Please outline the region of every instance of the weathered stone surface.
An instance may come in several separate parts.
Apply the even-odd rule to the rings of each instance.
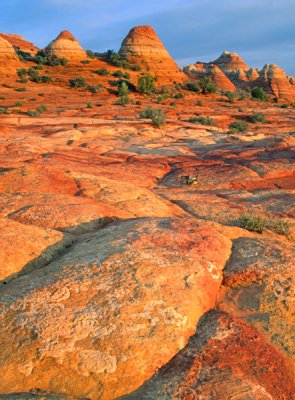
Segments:
[[[16,74],[16,67],[20,67],[21,63],[20,63],[17,55],[12,45],[0,35],[0,77],[2,78],[6,78]]]
[[[123,41],[119,53],[122,57],[126,58],[131,63],[140,65],[158,78],[158,83],[173,83],[173,81],[179,82],[185,80],[185,75],[180,70],[176,63],[169,54],[152,27],[148,26],[137,26],[132,28],[125,39]]]
[[[254,69],[249,67],[241,57],[237,53],[233,53],[226,51],[224,51],[221,56],[217,59],[212,62],[219,67],[231,80],[236,81],[243,80],[247,80],[251,81],[257,79],[259,76],[258,72]]]
[[[5,218],[0,220],[0,246],[1,250],[0,261],[0,281],[9,278],[20,272],[26,272],[38,267],[43,266],[52,260],[54,256],[63,250],[66,245],[69,245],[70,241],[62,233],[46,229],[25,225]]]
[[[266,64],[260,73],[260,77],[269,87],[271,91],[274,96],[280,99],[295,100],[295,90],[294,86],[290,83],[286,74],[281,68],[274,64]]]
[[[86,53],[81,46],[77,40],[70,32],[65,30],[60,33],[59,36],[48,45],[45,50],[49,54],[55,55],[60,58],[65,58],[69,61],[79,61],[87,59]]]
[[[175,400],[227,400],[231,398],[239,400],[251,399],[260,400],[269,400],[273,399],[288,400],[293,397],[295,387],[292,374],[284,358],[273,348],[264,342],[263,337],[254,329],[248,326],[245,322],[226,313],[218,312],[211,312],[200,321],[196,334],[191,338],[187,346],[181,351],[149,381],[144,384],[140,389],[129,395],[121,397],[120,400],[160,400],[164,399]]]
[[[293,328],[295,323],[294,308],[295,288],[294,277],[294,266],[295,248],[287,243],[276,240],[247,238],[241,238],[234,241],[232,255],[225,270],[224,280],[225,290],[224,299],[220,298],[221,308],[242,318],[261,331],[271,344],[276,347],[289,358],[295,366],[295,345]]]
[[[26,41],[23,37],[17,34],[8,34],[0,33],[0,36],[6,40],[13,46],[20,49],[21,50],[29,53],[34,54],[38,51],[38,48],[31,42]]]
[[[190,335],[194,332],[197,321],[206,311],[214,306],[222,277],[222,269],[230,253],[230,241],[211,228],[203,226],[196,219],[146,219],[123,222],[105,228],[78,244],[64,256],[41,270],[19,278],[1,289],[1,343],[0,366],[1,376],[0,389],[2,393],[28,391],[34,386],[53,393],[62,393],[94,399],[112,399],[134,390],[185,346]]]

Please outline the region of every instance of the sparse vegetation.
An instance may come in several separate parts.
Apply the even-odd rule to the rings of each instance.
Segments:
[[[100,69],[93,71],[95,73],[101,76],[105,76],[109,75],[109,71],[105,68],[100,68]]]
[[[26,114],[31,117],[36,117],[40,116],[40,112],[39,112],[36,110],[28,110]]]
[[[28,90],[24,87],[20,87],[22,88],[16,88],[15,91],[20,92],[25,92]]]
[[[0,114],[9,114],[9,112],[8,107],[0,107]]]
[[[234,92],[227,90],[228,91],[223,91],[220,93],[228,99],[228,102],[233,103],[234,103],[234,102],[236,98],[236,94]]]
[[[199,116],[197,117],[193,117],[189,118],[189,122],[193,123],[197,123],[202,125],[215,126],[216,124],[213,118],[206,116],[208,117],[203,116]]]
[[[269,218],[254,214],[250,213],[246,213],[241,215],[238,221],[238,226],[239,226],[250,231],[259,233],[263,233],[264,229],[268,229],[278,234],[282,234],[283,235],[288,236],[290,232],[290,224],[288,221],[281,219]]]
[[[85,88],[87,84],[85,78],[83,77],[76,77],[78,78],[71,79],[68,83],[70,87],[75,88]]]
[[[101,93],[105,88],[103,84],[99,84],[95,85],[90,85],[87,87],[88,91],[89,91],[94,94],[99,93]]]
[[[261,101],[268,101],[267,95],[262,87],[256,87],[251,90],[251,95],[253,99]]]
[[[90,109],[94,108],[94,104],[92,102],[88,102],[87,101],[86,108],[90,108]]]
[[[157,109],[147,108],[142,112],[140,113],[140,117],[143,118],[151,119],[153,125],[157,127],[159,127],[165,124],[166,118],[165,114],[162,109]]]
[[[265,117],[263,113],[255,113],[253,114],[249,116],[248,116],[247,120],[252,123],[262,123],[266,122],[266,121]]]
[[[119,88],[118,92],[120,104],[123,106],[126,106],[124,105],[128,104],[129,100],[128,96],[129,92],[128,87],[126,83],[127,82],[122,82],[122,83]]]
[[[203,101],[201,100],[197,100],[196,105],[197,106],[203,106]]]
[[[128,69],[136,71],[140,71],[141,67],[138,65],[132,65],[126,60],[119,55],[119,54],[112,50],[108,50],[105,54],[107,62],[112,65],[121,68]]]
[[[140,93],[144,94],[149,95],[155,91],[154,81],[154,77],[149,74],[144,74],[138,78],[138,86]]]
[[[42,113],[48,111],[47,106],[43,104],[40,104],[40,105],[36,107],[36,111],[40,113]]]
[[[247,131],[248,129],[248,124],[244,121],[235,121],[229,124],[229,129],[228,133],[243,133]]]
[[[87,57],[93,59],[95,58],[95,53],[91,50],[86,50]]]
[[[200,92],[200,89],[198,83],[194,82],[189,82],[185,84],[185,89],[196,93]]]

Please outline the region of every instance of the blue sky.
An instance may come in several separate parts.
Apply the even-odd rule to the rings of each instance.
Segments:
[[[75,35],[85,49],[100,51],[111,49],[118,50],[121,42],[132,26],[149,24],[153,26],[171,54],[180,65],[197,61],[210,61],[218,57],[223,50],[235,51],[241,55],[250,66],[261,67],[267,63],[274,63],[284,68],[289,75],[295,75],[295,0],[138,0],[0,0],[0,30],[6,33],[18,33],[43,48],[63,29],[68,29]]]

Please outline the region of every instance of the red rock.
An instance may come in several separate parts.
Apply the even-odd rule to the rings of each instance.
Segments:
[[[221,90],[226,90],[234,92],[236,89],[235,85],[231,82],[229,78],[225,75],[217,65],[213,64],[209,64],[197,62],[197,63],[184,67],[184,71],[189,77],[198,79],[204,76],[209,77],[212,82]]]
[[[240,80],[245,81],[250,81],[254,80],[258,78],[258,72],[254,69],[249,67],[241,57],[236,53],[231,53],[225,50],[220,57],[212,62],[216,65],[232,80],[235,82]]]
[[[267,64],[263,68],[260,73],[260,78],[263,80],[274,96],[280,99],[295,100],[295,89],[288,79],[285,72],[281,68],[276,65],[272,64],[271,65]]]
[[[210,227],[203,226],[201,222],[191,218],[168,219],[150,219],[146,218],[121,222],[100,230],[73,246],[67,254],[42,269],[21,277],[4,286],[1,291],[0,345],[2,350],[0,354],[0,393],[27,392],[33,387],[39,387],[46,391],[96,399],[113,399],[134,390],[150,378],[157,369],[168,362],[187,342],[189,337],[194,333],[196,324],[203,313],[214,306],[222,278],[222,269],[230,253],[230,241]]]
[[[70,32],[65,30],[60,33],[59,36],[48,45],[45,50],[49,54],[55,55],[60,58],[66,58],[70,62],[75,62],[87,59],[87,55],[77,40]]]
[[[159,83],[165,84],[166,83],[180,82],[185,79],[185,75],[180,70],[176,63],[169,54],[152,27],[148,26],[138,26],[131,29],[127,36],[123,41],[120,49],[119,54],[133,64],[137,64],[157,78]]]
[[[0,37],[0,75],[2,78],[6,78],[16,74],[16,68],[21,66],[21,64],[15,51],[12,45],[6,40],[1,36]]]
[[[22,36],[15,34],[8,34],[0,33],[0,36],[6,40],[14,47],[18,48],[23,51],[33,54],[34,54],[38,51],[38,47],[37,47],[31,42],[26,41]]]

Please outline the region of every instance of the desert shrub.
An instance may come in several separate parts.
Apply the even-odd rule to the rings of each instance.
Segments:
[[[242,214],[239,219],[238,222],[238,226],[245,229],[253,232],[262,233],[265,227],[266,221],[266,219],[261,216],[256,215],[252,214]]]
[[[267,95],[264,90],[264,89],[260,87],[256,87],[251,90],[251,94],[252,98],[261,101],[266,101],[268,100]]]
[[[199,87],[198,83],[194,82],[189,82],[187,83],[186,83],[184,88],[187,90],[191,91],[196,93],[200,91],[200,87]]]
[[[200,91],[203,94],[212,93],[216,93],[217,91],[217,86],[211,81],[209,77],[205,76],[199,79],[198,84]]]
[[[20,68],[22,69],[17,69],[17,75],[21,78],[25,78],[27,75],[27,70],[24,68]]]
[[[36,111],[40,113],[45,112],[48,110],[46,105],[42,104],[40,104],[40,105],[36,107]]]
[[[159,127],[165,124],[166,118],[165,114],[162,109],[157,109],[147,108],[142,112],[140,113],[140,117],[143,118],[151,119],[153,125],[157,127]]]
[[[253,232],[262,233],[264,229],[268,229],[279,234],[283,235],[288,236],[290,232],[290,223],[287,221],[282,219],[268,218],[256,214],[246,213],[247,214],[242,214],[239,218],[238,222],[238,226]]]
[[[40,112],[36,110],[28,110],[26,114],[31,117],[36,117],[40,116]]]
[[[228,99],[228,102],[233,103],[234,103],[235,98],[236,100],[236,95],[235,93],[228,90],[224,91],[221,92],[223,93],[220,93]]]
[[[79,77],[69,80],[68,85],[73,88],[85,88],[87,84],[85,78],[83,77]]]
[[[251,115],[247,118],[249,122],[254,123],[262,123],[266,122],[266,121],[265,117],[263,113],[255,113]]]
[[[184,99],[185,97],[185,95],[183,93],[179,92],[175,94],[174,97],[176,99]]]
[[[94,104],[92,102],[88,102],[87,101],[86,108],[90,108],[90,109],[94,108]]]
[[[288,108],[288,104],[285,103],[281,105],[281,108],[286,109]]]
[[[216,125],[214,119],[210,117],[200,116],[196,117],[193,117],[189,118],[189,122],[193,123],[197,123],[203,125],[214,126]]]
[[[129,94],[128,85],[127,86],[126,82],[122,82],[122,83],[119,87],[118,93],[120,102],[121,105],[125,106],[129,102],[128,95]]]
[[[101,76],[105,76],[109,75],[109,71],[105,68],[100,68],[100,69],[93,71],[95,73]]]
[[[123,82],[126,83],[127,86],[129,91],[132,92],[136,92],[137,90],[136,86],[131,82],[129,80],[123,79],[119,79],[117,80],[109,83],[113,86],[115,86],[119,88],[122,84]]]
[[[119,54],[112,50],[108,50],[105,54],[107,62],[112,65],[117,67],[127,69],[139,71],[140,70],[140,66],[136,65],[132,65],[126,60],[119,55]]]
[[[248,129],[248,124],[244,121],[235,121],[229,124],[229,133],[239,133],[246,132]]]
[[[251,96],[251,94],[247,91],[240,89],[239,88],[236,92],[236,96],[238,100],[242,101],[243,100],[249,99]]]
[[[138,78],[138,86],[140,93],[149,95],[155,91],[154,81],[154,77],[149,74],[144,74]]]
[[[95,55],[93,51],[91,50],[86,50],[87,57],[93,59],[95,58]]]
[[[197,100],[196,105],[199,106],[203,106],[203,101],[201,100]]]
[[[15,103],[15,107],[20,107],[24,104],[23,103],[18,101]]]
[[[81,60],[81,63],[86,65],[87,64],[91,63],[90,62],[90,61],[86,59],[87,60]]]
[[[0,110],[0,114],[9,114],[9,112],[8,107],[1,107]]]
[[[54,55],[50,55],[45,52],[41,50],[36,54],[36,56],[34,59],[35,62],[40,65],[55,66],[66,66],[68,62],[69,61],[65,58],[58,58],[58,57]]]
[[[98,84],[96,85],[89,85],[87,88],[87,90],[94,94],[99,93],[101,93],[105,88],[103,84]]]
[[[22,88],[16,88],[15,91],[20,92],[25,92],[28,90],[24,87],[20,87]]]

